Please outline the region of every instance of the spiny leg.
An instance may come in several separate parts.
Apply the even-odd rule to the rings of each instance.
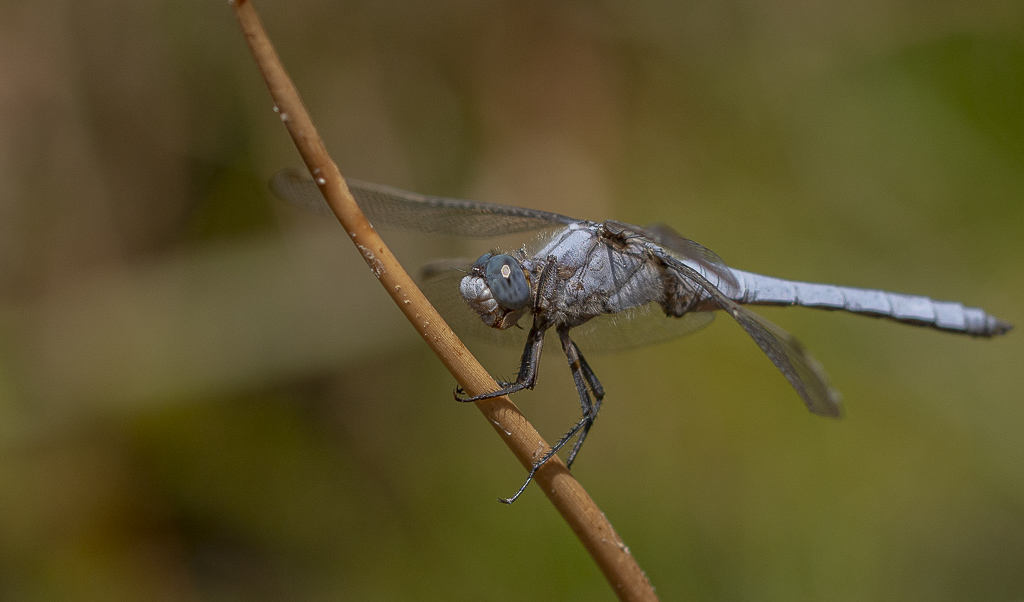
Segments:
[[[501,502],[511,504],[520,496],[532,480],[538,470],[569,442],[575,436],[579,435],[567,462],[569,467],[578,453],[587,434],[592,426],[604,395],[604,391],[596,376],[585,360],[573,341],[568,337],[568,328],[559,327],[558,332],[569,363],[571,372],[579,394],[583,417],[567,432],[538,460],[534,463],[525,481],[518,491],[511,498],[498,498]],[[591,390],[593,390],[595,401],[591,402]]]
[[[589,419],[585,418],[580,420],[577,424],[558,440],[538,461],[534,463],[526,479],[523,484],[515,494],[509,498],[499,498],[500,502],[507,504],[513,503],[525,490],[534,477],[538,470],[549,460],[576,434],[587,425]]]
[[[563,349],[567,357],[572,375],[579,394],[583,416],[581,422],[583,426],[575,443],[566,461],[567,466],[571,467],[599,412],[604,395],[604,391],[595,374],[574,342],[569,338],[568,329],[559,329],[559,334]],[[594,396],[591,403],[591,392]]]
[[[576,345],[569,337],[567,331],[563,334],[560,330],[559,334],[573,373],[574,381],[580,394],[584,420],[586,424],[580,433],[566,461],[567,466],[571,467],[600,410],[604,395],[604,390],[596,375]],[[589,393],[593,393],[593,403],[590,403],[590,397],[587,390],[587,385],[589,386]],[[581,384],[584,378],[586,385]]]
[[[472,402],[511,394],[526,389],[533,389],[536,383],[545,330],[540,328],[535,322],[529,333],[521,360],[520,370],[514,383],[499,382],[501,386],[498,390],[470,397],[463,397],[464,391],[460,386],[455,389],[455,400],[462,402]]]

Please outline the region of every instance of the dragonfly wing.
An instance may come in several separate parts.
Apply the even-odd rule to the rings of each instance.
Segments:
[[[531,209],[462,199],[422,195],[387,186],[348,179],[349,188],[360,207],[372,223],[425,232],[471,238],[483,238],[562,227],[579,221],[563,215]],[[325,216],[333,216],[316,183],[298,170],[287,169],[275,174],[270,183],[271,189],[278,198],[297,207]]]
[[[730,300],[726,300],[726,309],[753,339],[786,378],[801,397],[812,413],[825,416],[838,417],[842,415],[841,397],[838,391],[832,388],[822,366],[814,356],[810,354],[796,338],[770,321]]]
[[[716,253],[694,241],[684,237],[667,225],[660,223],[654,223],[641,228],[634,226],[628,226],[633,230],[651,240],[676,259],[701,270],[711,283],[720,291],[730,298],[735,299],[737,295],[742,294],[742,288],[734,273]]]
[[[677,270],[685,277],[696,283],[708,293],[720,307],[729,313],[753,339],[794,388],[812,413],[825,416],[838,417],[842,415],[841,396],[829,383],[828,378],[818,360],[812,356],[796,338],[773,323],[733,301],[698,270],[673,256],[661,255],[662,260],[671,268]]]
[[[614,353],[665,342],[691,334],[706,327],[713,322],[715,314],[710,311],[691,312],[677,318],[666,316],[659,305],[652,303],[643,306],[631,308],[615,314],[604,314],[594,318],[579,326],[572,329],[572,338],[587,355],[595,354]]]

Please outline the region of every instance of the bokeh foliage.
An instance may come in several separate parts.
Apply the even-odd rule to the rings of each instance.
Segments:
[[[513,492],[524,473],[475,410],[451,401],[452,381],[395,311],[336,226],[274,204],[264,184],[277,168],[298,164],[225,3],[103,0],[87,3],[10,0],[0,5],[0,476],[0,598],[17,600],[612,599],[602,578],[538,490],[506,508],[493,499]],[[666,222],[743,268],[798,279],[877,287],[963,301],[1020,324],[1024,289],[1024,6],[1016,0],[922,3],[886,0],[853,3],[727,2],[264,2],[258,3],[268,28],[344,174],[416,190],[536,207],[584,217]],[[848,416],[838,423],[813,417],[751,342],[726,318],[687,340],[591,361],[608,391],[606,406],[574,470],[627,542],[665,600],[1009,600],[1024,597],[1024,344],[1019,334],[983,342],[840,314],[765,310],[813,349],[845,396]],[[515,399],[551,441],[576,419],[578,408],[563,359],[551,344],[537,389]],[[480,248],[395,232],[387,237],[411,264]],[[515,373],[518,352],[478,349],[498,375]]]

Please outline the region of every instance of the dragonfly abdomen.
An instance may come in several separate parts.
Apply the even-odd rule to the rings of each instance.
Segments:
[[[990,337],[1008,332],[1013,326],[988,314],[980,308],[966,307],[958,302],[938,301],[926,297],[878,290],[785,280],[733,269],[740,286],[740,292],[734,300],[743,304],[784,306],[789,305],[836,310],[891,319],[905,323],[976,336]]]

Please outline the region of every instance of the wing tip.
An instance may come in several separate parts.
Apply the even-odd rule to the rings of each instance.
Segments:
[[[833,397],[826,403],[821,403],[813,405],[807,405],[810,412],[816,415],[828,418],[839,420],[843,418],[845,414],[845,410],[843,406],[840,398],[837,392],[833,391]]]

